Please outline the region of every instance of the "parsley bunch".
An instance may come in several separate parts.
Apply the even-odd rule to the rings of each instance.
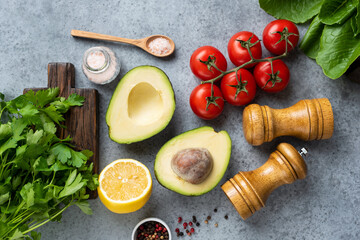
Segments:
[[[93,155],[90,150],[76,151],[70,143],[72,138],[60,139],[56,136],[57,126],[64,127],[60,124],[64,119],[63,115],[73,106],[81,106],[84,100],[81,96],[73,94],[67,98],[59,97],[59,88],[52,88],[36,92],[30,91],[8,102],[4,102],[4,95],[0,93],[0,239],[40,239],[41,233],[35,232],[34,230],[50,221],[60,221],[62,212],[72,205],[76,205],[86,214],[93,214],[87,200],[89,196],[86,192],[87,188],[94,191],[98,184],[97,176],[93,174],[93,164],[87,164],[88,159]]]

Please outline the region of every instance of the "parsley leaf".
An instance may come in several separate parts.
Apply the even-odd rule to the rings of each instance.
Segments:
[[[48,107],[42,110],[45,114],[46,113],[49,118],[53,121],[58,124],[60,124],[60,121],[64,121],[65,120],[61,113],[57,111],[56,107],[51,105],[51,106]]]
[[[52,102],[55,100],[59,93],[59,89],[58,87],[56,88],[52,88],[44,90],[37,91],[36,94],[36,102],[33,103],[39,107],[43,107],[51,102]]]
[[[71,152],[69,147],[68,147],[64,144],[57,144],[53,146],[50,151],[51,151],[51,153],[55,155],[60,162],[64,164],[67,163],[68,159],[72,158],[71,157]]]
[[[27,134],[26,137],[27,137],[26,139],[27,145],[37,144],[39,141],[43,136],[43,130],[39,130],[34,133],[34,132],[31,128],[30,130]]]
[[[0,195],[0,205],[4,204],[4,203],[8,202],[8,201],[10,197],[10,195],[8,191],[7,193]]]
[[[67,112],[70,107],[75,106],[82,106],[83,102],[84,102],[85,98],[76,94],[72,94],[67,98],[69,99],[61,98],[57,101],[54,101],[54,102],[50,104],[55,107],[60,113],[64,113]]]
[[[70,143],[72,137],[68,136],[64,139],[59,139],[56,135],[57,127],[63,127],[60,123],[65,121],[64,115],[72,106],[82,106],[84,98],[76,94],[72,94],[68,98],[58,97],[59,89],[53,88],[34,92],[30,90],[25,94],[7,102],[4,101],[4,95],[0,93],[0,134],[0,239],[21,239],[40,240],[41,234],[33,230],[49,221],[60,221],[62,212],[73,205],[77,205],[85,214],[92,214],[90,206],[86,200],[88,198],[87,189],[94,190],[98,187],[98,176],[93,174],[93,164],[87,165],[87,161],[93,154],[90,150],[76,151]],[[31,229],[28,228],[31,221]]]
[[[71,149],[72,162],[71,164],[76,167],[79,168],[88,160],[88,157],[81,152],[77,152]]]
[[[82,181],[82,177],[80,173],[76,176],[76,178],[75,179],[71,179],[72,181],[69,181],[70,182],[72,182],[69,184],[67,180],[64,188],[59,194],[59,198],[62,198],[73,194],[82,188],[86,183],[85,181]],[[71,175],[73,174],[70,174],[69,178],[73,177]],[[74,171],[76,171],[75,169]],[[76,172],[75,173],[76,175]]]
[[[85,99],[85,98],[81,96],[74,93],[75,94],[71,94],[65,101],[69,106],[82,106]]]
[[[85,201],[78,201],[74,204],[77,205],[81,210],[81,211],[88,215],[92,215],[92,212],[93,214],[91,207],[90,209],[90,205],[89,202]]]

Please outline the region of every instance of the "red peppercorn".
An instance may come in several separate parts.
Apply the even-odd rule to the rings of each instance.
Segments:
[[[144,230],[144,226],[142,224],[139,228],[140,230]]]
[[[148,237],[148,234],[144,234],[145,237]]]
[[[164,234],[167,230],[165,227],[163,230]]]
[[[190,232],[193,233],[194,233],[195,229],[194,231],[194,228],[191,228]]]
[[[179,228],[176,228],[175,231],[176,232],[178,233],[180,231]]]
[[[182,222],[182,218],[180,217],[178,217],[178,223],[181,223]]]
[[[160,237],[157,235],[154,237],[157,239]]]
[[[160,226],[157,224],[154,226],[157,228]]]
[[[194,225],[193,224],[191,221],[187,224],[190,226]]]
[[[183,223],[184,229],[186,228],[188,224],[185,222]]]

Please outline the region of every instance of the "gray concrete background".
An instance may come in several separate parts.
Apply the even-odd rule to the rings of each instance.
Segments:
[[[189,198],[160,187],[153,174],[154,186],[152,195],[145,207],[135,213],[120,215],[112,213],[105,208],[98,199],[90,202],[94,212],[92,216],[83,215],[78,208],[74,207],[65,212],[61,223],[51,223],[39,229],[43,235],[43,239],[129,239],[133,228],[140,219],[152,216],[163,218],[173,230],[178,226],[176,217],[181,216],[189,221],[193,214],[202,222],[201,226],[191,238],[200,239],[360,239],[360,136],[359,120],[360,116],[360,85],[345,79],[331,80],[324,76],[320,67],[297,49],[285,61],[291,70],[291,80],[286,90],[278,94],[268,94],[258,91],[254,102],[277,108],[287,107],[302,99],[328,97],[333,105],[335,124],[334,135],[330,140],[307,142],[288,137],[281,138],[258,147],[251,146],[245,141],[242,131],[242,108],[226,105],[223,115],[212,121],[203,121],[196,117],[189,108],[188,100],[191,90],[200,83],[192,74],[189,67],[189,60],[193,51],[200,46],[209,45],[217,47],[227,57],[227,43],[232,35],[243,30],[252,31],[261,38],[263,28],[274,19],[260,8],[256,0],[248,1],[119,1],[115,0],[91,1],[80,0],[72,1],[57,0],[53,1],[11,1],[1,0],[0,17],[0,90],[10,99],[22,93],[23,88],[47,86],[47,63],[52,62],[72,62],[76,68],[76,88],[88,87],[98,89],[100,97],[100,170],[117,158],[133,158],[141,161],[153,172],[153,165],[156,153],[167,140],[187,130],[206,125],[212,126],[217,130],[227,130],[233,141],[232,157],[227,171],[219,186],[204,196]],[[122,68],[121,76],[134,67],[141,65],[154,65],[164,70],[172,82],[177,99],[177,107],[172,121],[164,131],[150,139],[129,145],[119,145],[109,139],[104,116],[111,96],[117,82],[104,86],[94,85],[87,80],[81,71],[81,58],[86,49],[100,45],[110,47],[121,58]],[[304,146],[310,150],[306,160],[309,171],[306,179],[277,189],[267,201],[267,206],[245,222],[238,215],[221,190],[220,185],[239,171],[252,170],[262,165],[277,145],[284,140],[299,149]],[[158,59],[133,46],[71,38],[70,29],[85,30],[131,38],[141,38],[154,34],[166,34],[176,42],[176,52],[171,58]],[[213,220],[206,226],[203,221],[210,213]],[[299,26],[302,37],[307,26]],[[229,214],[229,220],[224,219],[225,214]],[[213,213],[214,208],[218,209],[217,214]],[[213,227],[217,221],[219,228]],[[234,66],[228,61],[229,68]],[[264,50],[264,56],[270,55]]]

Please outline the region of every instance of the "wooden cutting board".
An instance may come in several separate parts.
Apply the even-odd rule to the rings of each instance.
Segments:
[[[73,138],[72,143],[76,146],[77,150],[82,150],[86,149],[91,150],[94,154],[90,160],[94,165],[94,173],[98,174],[99,170],[99,142],[98,115],[98,93],[96,89],[81,89],[75,88],[75,69],[73,64],[69,63],[48,63],[48,88],[59,87],[61,97],[68,97],[70,94],[75,93],[86,98],[82,107],[73,107],[64,115],[66,129],[60,128],[57,135],[61,138],[65,138],[69,135]],[[97,197],[97,190],[89,192],[91,200]],[[32,88],[33,91],[37,91],[45,88]],[[30,90],[25,88],[24,93]]]

